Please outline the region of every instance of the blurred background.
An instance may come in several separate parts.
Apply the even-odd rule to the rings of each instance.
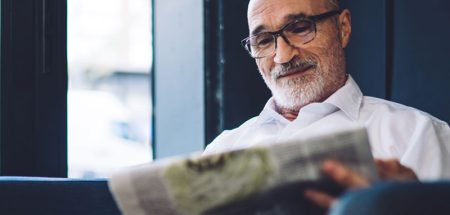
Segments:
[[[151,102],[150,71],[152,63],[151,0],[68,0],[68,13],[67,34],[69,79],[69,87],[67,99],[68,105],[68,177],[83,178],[106,177],[113,171],[119,168],[148,162],[152,159],[150,131],[152,106]]]

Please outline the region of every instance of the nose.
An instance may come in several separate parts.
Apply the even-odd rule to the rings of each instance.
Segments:
[[[275,51],[274,62],[278,64],[281,64],[289,62],[298,54],[298,50],[287,41],[284,37],[280,35],[276,39],[276,44],[277,46]]]

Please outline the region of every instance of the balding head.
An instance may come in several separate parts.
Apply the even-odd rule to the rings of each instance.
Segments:
[[[316,0],[315,2],[319,3],[320,4],[325,5],[327,9],[332,10],[340,10],[340,0]],[[250,0],[249,3],[249,9],[251,8],[252,4],[258,3],[259,2],[263,2],[267,0]]]
[[[328,0],[329,8],[332,10],[340,10],[340,1],[338,0]]]

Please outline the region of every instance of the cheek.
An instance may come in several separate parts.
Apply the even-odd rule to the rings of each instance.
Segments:
[[[260,59],[256,60],[256,63],[258,67],[260,73],[265,77],[269,77],[274,64],[273,65],[273,61],[271,62],[270,58],[263,58],[265,59]]]
[[[334,55],[333,54],[332,52],[341,45],[337,35],[338,32],[334,31],[327,29],[329,30],[323,30],[317,33],[316,37],[311,45],[310,51],[316,56],[320,56],[321,59],[322,57],[322,61],[324,61],[329,60],[330,56]]]
[[[324,42],[310,49],[310,53],[316,60],[317,58],[319,68],[321,68],[321,70],[327,70],[335,64],[336,57],[336,51],[339,47],[336,46],[336,42],[332,43],[331,41],[324,41]]]
[[[329,63],[329,55],[331,50],[330,49],[320,48],[315,53],[318,58],[319,64],[322,67],[327,66]]]

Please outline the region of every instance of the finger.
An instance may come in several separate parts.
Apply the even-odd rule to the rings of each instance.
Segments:
[[[413,170],[398,163],[400,167],[399,166],[400,177],[401,175],[400,179],[405,180],[418,180],[418,178],[414,171]]]
[[[392,168],[387,161],[388,160],[380,160],[376,159],[375,162],[377,169],[378,174],[380,178],[381,179],[386,180],[390,178],[392,174]]]
[[[396,170],[395,171],[395,166],[393,166],[391,161],[389,160],[377,160],[379,159],[375,160],[375,163],[377,167],[377,171],[380,178],[384,180],[392,179],[394,177]]]
[[[329,208],[335,203],[336,199],[333,197],[329,195],[322,192],[317,191],[315,190],[309,189],[305,191],[304,196],[312,201],[319,206],[325,208]]]
[[[380,178],[386,180],[418,180],[417,176],[412,169],[402,165],[398,160],[392,159],[394,160],[375,160]]]
[[[331,160],[328,160],[324,162],[323,167],[323,171],[335,181],[340,184],[346,187],[351,188],[356,188],[365,187],[369,186],[369,182],[367,179],[360,175],[352,171],[348,168],[344,166],[339,162]]]

